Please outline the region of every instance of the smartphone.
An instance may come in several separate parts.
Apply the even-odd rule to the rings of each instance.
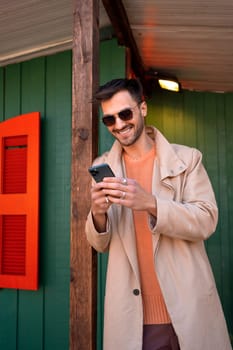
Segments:
[[[88,170],[91,175],[95,180],[96,182],[100,182],[102,181],[104,177],[113,177],[115,176],[112,170],[108,164],[107,163],[103,163],[103,164],[93,166],[88,169]]]

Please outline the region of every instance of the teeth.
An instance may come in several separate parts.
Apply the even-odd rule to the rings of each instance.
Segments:
[[[120,131],[118,132],[122,134],[129,132],[128,131],[132,128],[129,127],[124,129]]]

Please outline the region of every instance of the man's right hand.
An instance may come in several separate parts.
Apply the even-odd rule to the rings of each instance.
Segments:
[[[103,189],[103,184],[101,183],[97,183],[93,185],[91,189],[91,209],[93,220],[95,227],[98,232],[105,232],[106,230],[107,216],[106,214],[108,209],[111,205],[111,203],[106,195],[104,194]]]

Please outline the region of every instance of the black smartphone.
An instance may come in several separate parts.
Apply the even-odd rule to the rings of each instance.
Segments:
[[[91,175],[95,180],[96,182],[100,182],[102,181],[104,177],[113,177],[115,176],[112,170],[108,164],[107,163],[103,163],[103,164],[93,166],[88,169],[88,170]]]

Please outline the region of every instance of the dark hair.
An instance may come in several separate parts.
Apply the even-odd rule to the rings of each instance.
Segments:
[[[101,88],[96,92],[95,97],[96,100],[101,103],[101,102],[109,99],[115,94],[119,92],[124,90],[128,91],[134,100],[139,103],[144,100],[143,91],[142,85],[141,84],[139,80],[135,79],[114,79],[99,87]]]

